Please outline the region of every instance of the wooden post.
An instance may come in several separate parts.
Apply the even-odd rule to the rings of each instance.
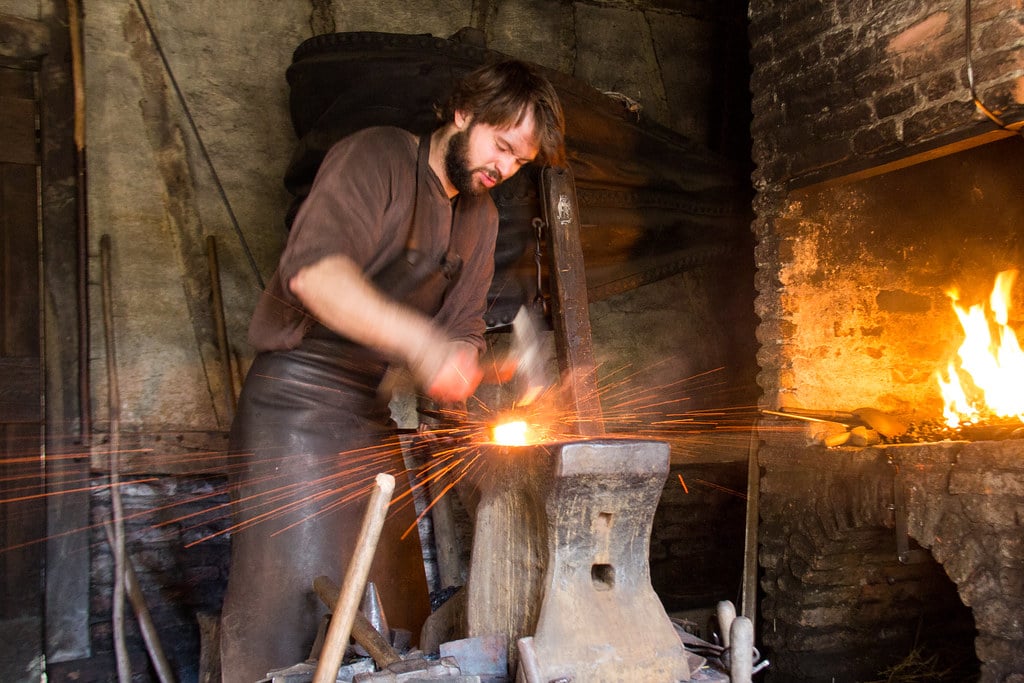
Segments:
[[[582,436],[599,436],[604,434],[603,415],[599,397],[589,317],[587,288],[580,233],[578,206],[572,172],[566,168],[545,168],[541,175],[543,202],[548,230],[549,276],[552,292],[552,317],[555,333],[557,358],[563,379],[563,387],[576,413],[576,432]]]

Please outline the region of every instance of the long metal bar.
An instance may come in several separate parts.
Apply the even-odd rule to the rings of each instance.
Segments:
[[[128,598],[134,610],[143,640],[160,683],[172,683],[175,679],[172,670],[164,652],[158,633],[147,604],[130,557],[126,557],[124,579]],[[109,545],[113,548],[116,542],[112,522],[104,522],[104,530]]]
[[[88,361],[88,329],[78,317],[83,313],[78,298],[86,284],[79,276],[83,273],[81,259],[87,255],[79,231],[75,131],[76,123],[73,62],[82,56],[71,44],[72,21],[79,18],[78,2],[42,0],[38,4],[40,22],[47,27],[49,40],[39,68],[39,131],[42,157],[40,168],[42,252],[43,257],[45,381],[47,511],[45,635],[45,666],[83,659],[91,656],[89,587],[90,547],[88,534],[81,531],[89,519],[90,500],[88,491],[68,491],[65,483],[89,479],[88,444],[90,425]],[[68,433],[77,420],[79,432]]]
[[[743,573],[743,581],[741,597],[741,614],[750,620],[752,628],[756,628],[758,572],[758,542],[760,469],[758,456],[760,443],[758,424],[756,419],[752,427],[748,452],[747,492],[746,507]]]
[[[131,679],[131,665],[126,643],[124,611],[124,603],[126,596],[126,562],[125,533],[118,464],[120,424],[120,399],[116,355],[115,334],[113,328],[113,313],[111,269],[111,237],[105,233],[100,239],[101,255],[101,288],[108,389],[108,415],[111,457],[109,478],[112,519],[111,525],[113,542],[112,547],[114,570],[113,602],[112,609],[113,635],[119,683],[128,683]]]
[[[83,55],[79,0],[67,0],[67,11],[71,59],[74,112],[74,130],[76,185],[77,265],[76,270],[77,286],[76,290],[79,333],[78,342],[78,355],[80,432],[83,443],[87,446],[91,440],[91,393],[89,369],[90,341],[89,326],[90,322],[88,288],[88,228],[84,82]]]
[[[218,348],[220,355],[223,374],[223,389],[225,397],[225,408],[227,412],[227,423],[230,424],[237,406],[237,401],[234,384],[234,377],[232,369],[231,356],[228,340],[221,284],[219,264],[215,235],[208,235],[206,241],[208,266],[211,280],[212,307]]]

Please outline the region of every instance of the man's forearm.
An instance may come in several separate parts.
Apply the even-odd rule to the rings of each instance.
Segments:
[[[391,359],[413,365],[421,363],[431,347],[444,345],[447,340],[435,327],[427,317],[412,309],[390,299],[378,290],[348,257],[335,254],[303,268],[286,284],[313,317],[332,330],[362,345],[375,349]]]
[[[406,364],[421,387],[433,398],[444,401],[462,401],[472,394],[481,379],[477,348],[467,341],[451,341],[423,314],[389,298],[378,290],[349,258],[339,255],[326,258],[300,270],[288,283],[290,290],[302,303],[308,312],[330,329],[360,344],[374,349],[392,360]]]

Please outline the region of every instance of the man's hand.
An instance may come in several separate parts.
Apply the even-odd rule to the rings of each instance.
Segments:
[[[413,369],[426,395],[436,401],[449,403],[465,401],[476,389],[484,375],[479,366],[477,348],[468,343],[460,341],[450,341],[438,347],[428,349],[422,360]]]

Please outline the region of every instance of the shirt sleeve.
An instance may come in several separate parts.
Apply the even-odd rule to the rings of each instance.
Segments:
[[[404,239],[398,239],[398,229],[409,224],[412,208],[411,201],[402,199],[415,184],[415,137],[404,131],[386,128],[363,129],[336,143],[328,152],[317,173],[310,191],[296,216],[273,278],[257,304],[249,329],[249,341],[257,351],[293,348],[298,344],[311,322],[303,307],[288,287],[289,280],[303,268],[331,255],[345,254],[371,275],[393,259],[404,248]]]
[[[344,253],[365,272],[371,273],[397,255],[405,243],[394,232],[396,227],[408,223],[391,217],[388,212],[403,210],[394,200],[394,189],[415,187],[415,158],[410,135],[402,146],[393,134],[388,138],[381,129],[370,129],[353,135],[335,144],[328,153],[316,176],[309,195],[298,212],[278,267],[278,272],[287,292],[287,283],[301,269],[329,256]]]

